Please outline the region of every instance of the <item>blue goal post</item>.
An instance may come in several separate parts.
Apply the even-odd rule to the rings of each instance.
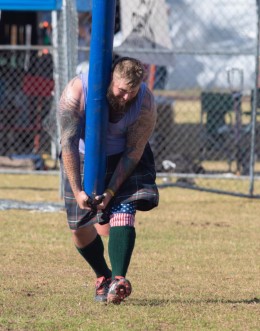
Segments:
[[[106,96],[108,86],[111,78],[111,74],[113,47],[114,30],[115,24],[116,0],[94,0],[92,7],[92,29],[91,36],[88,87],[88,91],[86,107],[85,146],[84,181],[84,190],[92,198],[103,193],[104,191],[106,164],[106,136],[108,120],[108,106]]]

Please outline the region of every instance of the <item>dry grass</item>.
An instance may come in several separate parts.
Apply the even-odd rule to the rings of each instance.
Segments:
[[[137,213],[137,241],[128,276],[133,286],[133,294],[120,306],[100,305],[93,302],[93,274],[73,247],[67,227],[64,212],[56,213],[41,213],[32,211],[12,210],[0,212],[1,230],[1,259],[0,330],[19,331],[23,330],[42,331],[105,330],[217,330],[259,330],[260,302],[260,281],[259,218],[260,208],[259,201],[197,192],[174,188],[161,190],[161,198],[160,207],[149,213]],[[58,201],[58,177],[8,176],[0,177],[1,198],[13,198],[31,201]]]
[[[181,98],[177,97],[174,103],[174,115],[175,123],[180,124],[186,123],[193,124],[199,124],[201,121],[201,105],[200,100],[198,95],[197,97],[189,99]],[[250,110],[250,103],[247,99],[242,102],[242,122],[244,125],[250,123],[251,117],[246,115]],[[235,123],[235,114],[231,113],[226,115],[226,124]],[[204,112],[203,117],[203,123],[207,122],[206,121],[206,115]],[[259,117],[256,118],[259,120]]]
[[[8,199],[30,201],[40,202],[49,201],[56,202],[60,201],[59,194],[59,176],[32,175],[0,174],[0,199]]]

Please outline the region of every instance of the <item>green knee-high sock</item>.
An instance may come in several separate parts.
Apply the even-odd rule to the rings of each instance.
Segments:
[[[111,272],[107,265],[107,264],[104,257],[104,246],[101,238],[98,234],[97,237],[90,244],[83,248],[80,248],[76,247],[78,251],[88,263],[94,271],[96,274],[97,278],[103,276],[107,278],[111,277]]]
[[[136,235],[134,227],[124,226],[116,226],[110,228],[110,231],[108,247],[108,251],[112,268],[112,277],[119,276],[125,277],[127,272],[133,250],[134,248]]]

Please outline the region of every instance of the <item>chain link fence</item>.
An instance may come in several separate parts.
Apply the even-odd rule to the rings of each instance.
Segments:
[[[169,1],[171,5],[170,20],[174,54],[174,66],[168,68],[168,77],[167,92],[163,91],[165,95],[170,95],[174,96],[173,111],[173,119],[170,123],[166,121],[158,127],[163,142],[167,147],[162,158],[172,162],[164,162],[168,172],[172,172],[177,179],[172,185],[206,189],[222,193],[227,192],[231,194],[246,195],[257,191],[256,183],[259,152],[259,126],[257,120],[257,102],[254,106],[254,99],[258,64],[258,10],[256,2],[250,1],[251,9],[250,15],[244,13],[249,3],[244,1],[206,1],[202,3],[198,1],[185,1],[181,2]],[[165,176],[166,181],[172,180],[172,176]]]
[[[1,125],[0,136],[1,141],[0,148],[0,159],[1,167],[28,167],[32,170],[40,170],[57,169],[58,165],[59,143],[59,130],[56,118],[57,108],[61,92],[69,80],[75,76],[77,61],[77,51],[78,19],[74,1],[63,1],[62,11],[38,13],[37,18],[37,25],[27,24],[18,20],[17,24],[9,24],[7,15],[2,12],[2,20],[6,19],[1,25],[5,35],[2,41],[9,40],[10,44],[0,46],[0,121]],[[37,43],[41,45],[32,45],[32,40]]]
[[[1,64],[0,68],[1,72],[0,78],[1,82],[0,105],[1,110],[0,114],[1,118],[1,144],[0,151],[1,155],[17,155],[33,153],[40,153],[49,151],[50,147],[50,137],[46,124],[52,105],[54,85],[53,76],[53,63],[51,54],[48,49],[28,47],[28,49],[23,49],[14,47],[13,49],[1,49]]]
[[[136,56],[147,65],[147,83],[155,94],[158,110],[158,120],[155,132],[151,138],[151,144],[154,151],[159,180],[165,185],[179,186],[216,192],[257,197],[260,192],[258,177],[260,169],[259,116],[260,98],[258,94],[259,20],[257,1],[251,0],[194,1],[158,0],[134,0],[130,2],[122,0],[117,3],[114,45],[115,56]],[[62,11],[50,13],[52,26],[51,35],[51,44],[47,46],[15,45],[0,45],[0,92],[1,139],[0,156],[22,157],[26,155],[33,155],[41,159],[37,169],[42,169],[46,166],[45,155],[56,161],[59,150],[59,130],[56,120],[56,113],[59,97],[66,83],[77,73],[88,70],[89,49],[91,33],[91,13],[76,13],[76,3],[72,0],[64,0]],[[19,26],[15,32],[9,26],[9,34],[19,36]]]

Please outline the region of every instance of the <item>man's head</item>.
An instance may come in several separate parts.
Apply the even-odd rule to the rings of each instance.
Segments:
[[[117,60],[113,67],[112,72],[112,80],[109,86],[107,96],[108,100],[110,104],[114,110],[119,110],[125,107],[126,104],[131,102],[136,96],[138,92],[144,77],[145,71],[143,64],[139,60],[131,58],[122,58]]]

